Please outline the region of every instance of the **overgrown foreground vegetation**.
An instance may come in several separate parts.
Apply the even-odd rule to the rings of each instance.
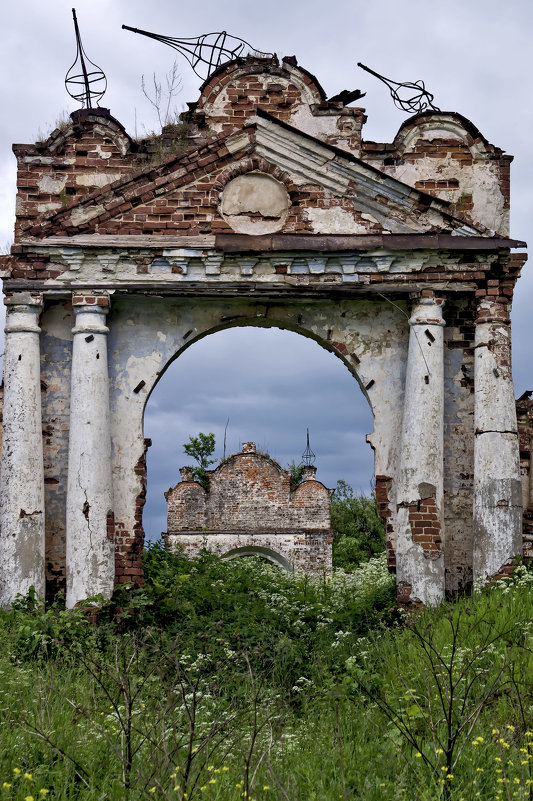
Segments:
[[[532,576],[520,567],[512,581],[442,608],[403,615],[394,608],[394,587],[380,556],[348,574],[337,571],[331,578],[290,575],[250,558],[225,563],[207,554],[190,561],[156,546],[145,553],[147,584],[144,590],[125,590],[103,609],[97,624],[89,624],[84,614],[53,608],[44,612],[30,595],[1,617],[0,792],[4,799],[128,799],[324,801],[343,799],[533,799],[533,622]]]

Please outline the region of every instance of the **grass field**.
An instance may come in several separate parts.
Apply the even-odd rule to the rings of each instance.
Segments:
[[[33,801],[40,799],[207,799],[221,801],[334,801],[348,799],[451,799],[533,799],[533,575],[520,566],[513,580],[452,604],[407,615],[395,607],[394,584],[379,556],[349,574],[337,570],[332,576],[292,575],[253,559],[225,562],[206,554],[194,560],[167,554],[157,545],[145,553],[146,588],[124,591],[103,608],[95,625],[81,612],[67,612],[58,605],[45,611],[34,597],[21,598],[15,609],[0,614],[0,798]]]

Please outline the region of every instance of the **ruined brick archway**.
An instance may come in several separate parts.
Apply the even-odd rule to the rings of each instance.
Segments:
[[[139,580],[144,482],[143,412],[146,399],[166,364],[197,337],[246,320],[305,333],[339,355],[358,380],[373,409],[376,480],[381,512],[386,520],[390,568],[396,571],[401,600],[433,603],[503,569],[521,550],[522,501],[517,427],[510,364],[510,303],[525,255],[510,252],[524,244],[508,238],[510,159],[463,117],[451,112],[426,112],[407,119],[389,144],[363,140],[364,110],[327,99],[316,79],[292,60],[273,59],[244,58],[223,66],[206,81],[179,130],[168,125],[159,139],[135,143],[105,109],[90,109],[72,114],[72,124],[38,145],[16,145],[18,180],[16,236],[11,255],[2,259],[7,310],[0,516],[4,572],[0,594],[3,605],[33,584],[41,595],[65,587],[69,607],[98,591],[109,596],[115,581]]]
[[[314,317],[302,318],[297,332],[286,326],[275,306],[269,308],[266,319],[260,306],[256,304],[254,317],[246,317],[241,304],[242,318],[187,339],[187,344],[161,370],[144,410],[144,433],[151,438],[147,463],[147,499],[145,532],[150,536],[152,518],[165,515],[166,525],[162,536],[167,546],[181,548],[191,557],[205,548],[222,555],[236,546],[266,546],[295,568],[311,571],[331,569],[333,538],[329,512],[331,491],[324,488],[323,461],[318,457],[318,478],[314,467],[305,480],[312,481],[301,494],[292,484],[289,471],[260,451],[240,457],[234,443],[217,467],[209,471],[209,490],[194,481],[190,468],[177,466],[190,463],[178,447],[198,428],[191,416],[195,411],[203,421],[225,415],[224,388],[231,388],[230,415],[241,431],[239,391],[247,392],[249,370],[259,368],[249,389],[269,397],[268,405],[258,397],[253,411],[254,427],[248,426],[250,433],[264,431],[274,449],[283,449],[276,426],[288,434],[289,419],[304,435],[309,413],[317,416],[312,428],[314,445],[321,431],[331,426],[340,434],[339,427],[344,425],[351,435],[353,422],[363,413],[355,450],[344,456],[355,465],[361,458],[360,448],[368,449],[364,459],[366,479],[374,475],[373,454],[364,440],[365,433],[374,429],[366,392],[359,397],[360,385],[354,378],[353,363],[346,372],[346,358],[308,328]],[[314,390],[302,397],[303,388],[294,373],[315,354],[318,358],[312,371]],[[330,382],[337,374],[341,378],[344,397],[342,418],[324,382],[324,369]],[[279,362],[262,363],[273,342],[271,337],[249,336],[253,332],[275,329],[281,336],[275,337]],[[273,398],[268,388],[282,376],[284,384],[279,385],[279,396]],[[163,402],[165,425],[161,430],[156,411]],[[184,431],[179,411],[188,408],[188,427]],[[174,463],[174,468],[162,475],[161,464]],[[187,377],[191,368],[196,377],[191,388]],[[210,355],[214,346],[219,357],[215,366]],[[278,404],[276,415],[272,418],[271,402]],[[262,411],[270,416],[266,432]],[[306,348],[298,347],[298,340],[307,340]],[[213,397],[218,399],[215,407],[208,402]],[[212,314],[217,315],[217,304],[212,304]],[[220,342],[211,344],[212,337]]]
[[[293,572],[293,567],[288,559],[275,551],[257,546],[246,546],[230,550],[223,554],[222,559],[228,561],[238,558],[261,558],[279,567],[288,572]]]

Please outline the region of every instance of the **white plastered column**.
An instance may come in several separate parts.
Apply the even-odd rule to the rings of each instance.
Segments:
[[[101,299],[93,305],[87,305],[85,296],[77,303],[74,298],[75,323],[73,337],[66,522],[66,557],[67,607],[72,608],[80,601],[100,593],[106,598],[110,597],[114,583],[114,545],[110,421],[106,315],[108,310]]]
[[[402,602],[421,602],[427,605],[437,605],[445,596],[445,582],[443,543],[443,419],[444,397],[443,337],[442,300],[425,297],[415,300],[409,322],[410,330],[401,439],[400,461],[397,480],[396,553],[398,596]]]
[[[511,366],[511,332],[507,306],[488,296],[479,302],[475,333],[475,401],[474,486],[474,532],[473,573],[474,579],[484,579],[498,574],[506,564],[522,553],[522,492],[517,421]]]
[[[0,521],[1,543],[0,604],[5,607],[10,605],[18,593],[26,594],[32,585],[39,596],[44,597],[45,583],[44,482],[40,372],[40,330],[38,321],[43,301],[27,293],[21,293],[6,299],[7,313],[5,332],[3,431],[0,478]]]

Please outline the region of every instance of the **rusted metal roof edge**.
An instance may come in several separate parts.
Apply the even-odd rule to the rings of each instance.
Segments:
[[[506,238],[458,236],[447,234],[324,235],[288,234],[256,235],[238,234],[216,234],[215,239],[215,248],[224,252],[269,251],[321,251],[325,252],[354,250],[363,251],[378,249],[397,250],[407,250],[496,251],[504,249],[524,249],[528,245],[523,241]]]

